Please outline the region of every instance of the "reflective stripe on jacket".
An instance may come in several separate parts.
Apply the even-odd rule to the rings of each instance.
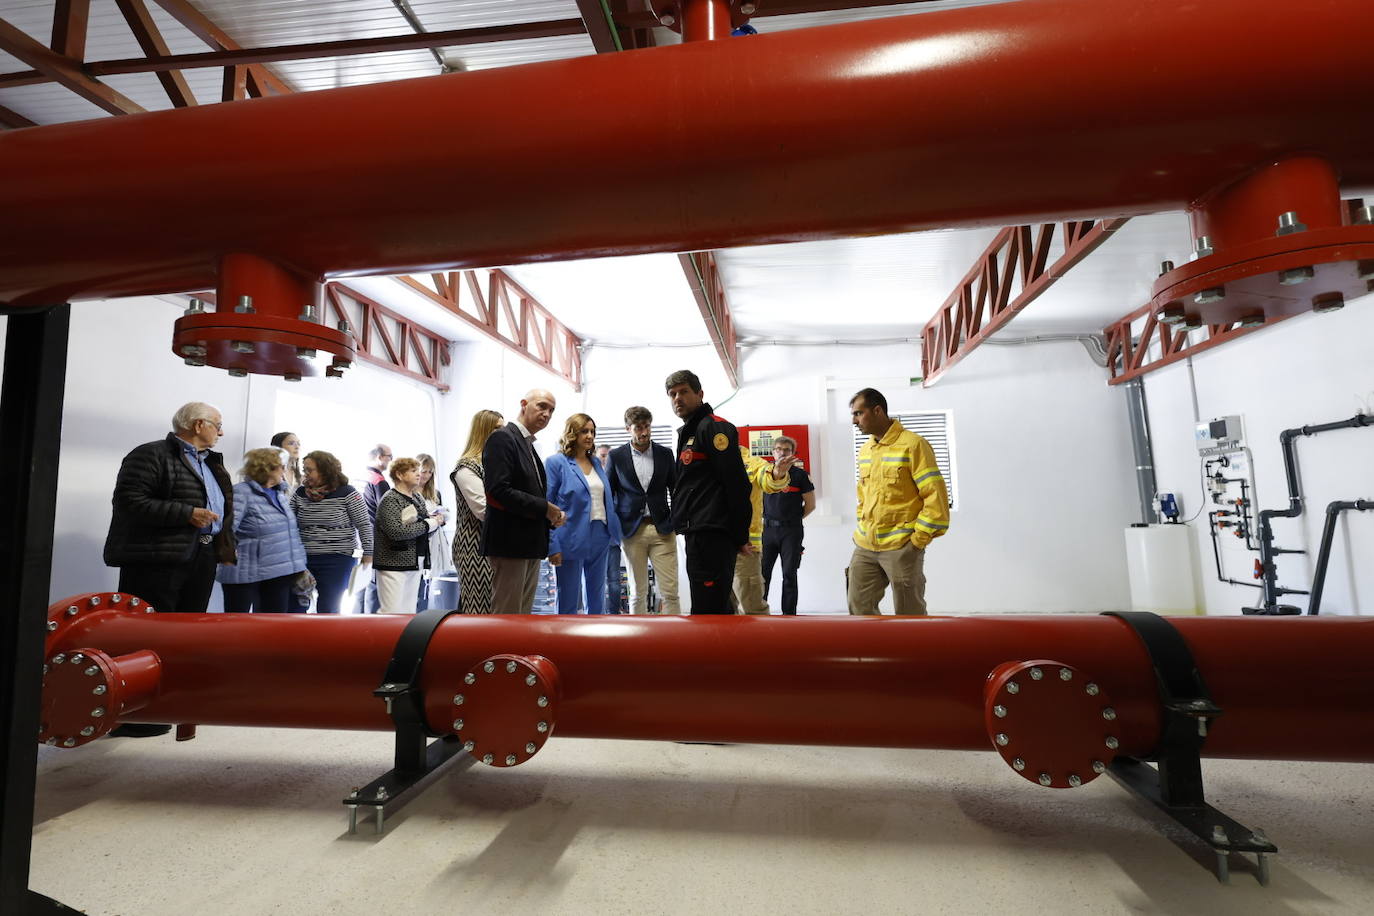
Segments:
[[[763,514],[763,488],[765,478],[770,476],[772,465],[762,457],[750,456],[748,446],[741,446],[740,451],[751,486],[751,519],[749,531],[750,542],[761,552],[762,546]]]
[[[857,520],[853,541],[859,547],[877,551],[894,550],[911,543],[920,548],[926,547],[933,538],[943,535],[950,525],[947,490],[930,445],[923,437],[904,429],[899,421],[893,420],[887,432],[879,439],[870,437],[860,449],[858,461]]]

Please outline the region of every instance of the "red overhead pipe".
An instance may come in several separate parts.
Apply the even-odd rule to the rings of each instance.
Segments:
[[[1102,616],[1029,616],[953,618],[615,618],[498,615],[448,617],[433,634],[420,676],[426,718],[432,730],[475,741],[475,752],[525,760],[549,736],[998,750],[1016,756],[1052,739],[1025,776],[1052,769],[1060,786],[1072,771],[1090,780],[1094,760],[1109,762],[1114,753],[1145,755],[1159,742],[1162,720],[1155,676],[1143,643],[1123,620]],[[43,737],[70,747],[96,739],[121,716],[147,722],[388,730],[392,725],[382,702],[373,696],[408,617],[146,614],[125,596],[86,595],[50,608]],[[1374,761],[1374,730],[1368,723],[1374,685],[1365,673],[1374,650],[1374,618],[1170,618],[1192,652],[1202,678],[1222,714],[1211,723],[1204,754],[1218,757]],[[107,705],[97,717],[91,687],[121,678],[121,659],[145,657],[150,650],[161,664],[154,695],[144,674],[136,713]]]
[[[1002,225],[1180,209],[1285,154],[1316,151],[1353,188],[1374,186],[1374,119],[1368,118],[1367,41],[1374,9],[1366,0],[1311,0],[1303,4],[1178,0],[1027,0],[1019,2],[476,72],[11,131],[0,143],[0,303],[43,304],[75,298],[201,289],[214,285],[216,261],[227,252],[257,253],[305,277],[450,269],[554,259],[687,250],[956,226]]]

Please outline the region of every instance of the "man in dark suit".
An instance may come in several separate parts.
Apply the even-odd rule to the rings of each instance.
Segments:
[[[651,441],[652,415],[647,408],[637,406],[627,409],[623,418],[632,441],[611,451],[608,475],[623,533],[622,548],[630,569],[633,613],[647,613],[648,563],[652,562],[658,592],[662,599],[661,613],[679,615],[677,541],[671,517],[669,498],[673,484],[673,456],[672,451]]]
[[[546,427],[556,407],[555,397],[547,390],[535,389],[526,394],[514,421],[494,431],[483,448],[483,465],[487,507],[482,527],[481,552],[490,559],[493,571],[492,609],[496,613],[531,613],[540,563],[549,553],[549,529],[564,524],[564,512],[546,499],[545,469],[533,447],[535,435]]]

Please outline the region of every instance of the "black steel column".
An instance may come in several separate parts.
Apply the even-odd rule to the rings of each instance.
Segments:
[[[0,404],[0,717],[4,746],[0,761],[0,910],[10,913],[56,912],[57,904],[28,890],[35,781],[46,610],[48,606],[70,314],[69,304],[50,308],[9,312]]]

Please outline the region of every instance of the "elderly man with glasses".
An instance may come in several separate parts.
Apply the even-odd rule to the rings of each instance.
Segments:
[[[221,412],[210,404],[191,402],[178,409],[172,419],[172,431],[163,439],[137,446],[123,459],[112,496],[113,512],[104,550],[105,564],[120,569],[118,591],[141,599],[160,612],[206,612],[218,563],[236,563],[236,547],[233,529],[233,487],[220,453],[212,450],[223,432]],[[167,726],[124,725],[115,734],[142,736],[165,733]]]

